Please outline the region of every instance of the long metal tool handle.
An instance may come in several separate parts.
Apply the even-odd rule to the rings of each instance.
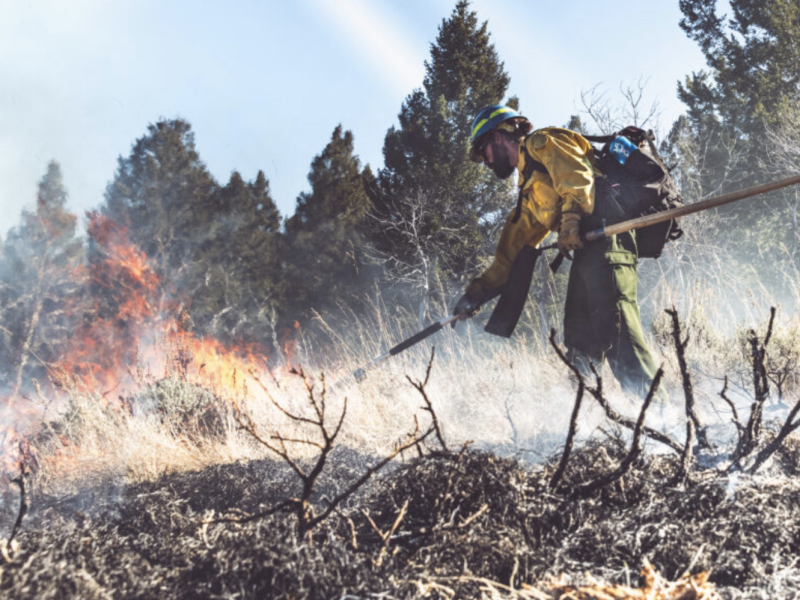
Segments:
[[[787,187],[800,183],[800,175],[740,190],[676,208],[633,219],[587,232],[583,238],[587,241],[592,241],[603,238],[667,221],[683,216],[699,212],[747,198]]]
[[[392,356],[396,355],[415,345],[439,331],[449,324],[461,318],[455,314],[441,319],[396,345],[386,352],[376,357],[364,365],[335,383],[334,387],[342,381],[350,377],[354,377],[359,382],[364,379],[367,370],[381,363]]]

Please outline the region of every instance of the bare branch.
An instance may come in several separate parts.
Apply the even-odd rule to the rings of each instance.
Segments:
[[[270,436],[270,439],[274,439],[279,441],[283,444],[288,443],[292,443],[308,445],[319,449],[323,449],[323,446],[320,444],[311,440],[302,439],[294,438],[287,438],[283,437],[278,434],[273,434],[275,435]]]
[[[732,456],[729,471],[740,470],[744,468],[744,463],[760,443],[762,435],[763,409],[765,403],[769,396],[769,386],[767,372],[765,364],[766,356],[766,344],[771,339],[776,309],[772,307],[768,327],[763,344],[759,344],[758,336],[754,330],[750,330],[748,340],[751,348],[752,372],[754,399],[748,421],[743,430]],[[775,451],[775,447],[769,454]]]
[[[712,447],[707,437],[705,428],[701,423],[695,409],[695,405],[694,390],[686,359],[685,351],[689,341],[689,335],[683,340],[681,340],[681,330],[679,317],[676,308],[664,310],[672,318],[672,337],[679,364],[685,399],[685,411],[687,419],[692,421],[694,433],[695,432],[700,446],[707,449],[711,449]],[[694,438],[694,434],[690,437]]]
[[[376,567],[380,567],[386,554],[391,538],[404,518],[407,512],[409,501],[410,500],[406,499],[390,529],[386,532],[382,532],[369,515],[368,511],[362,510],[363,513],[372,527],[383,541],[377,557],[373,562]]]
[[[17,477],[10,481],[18,486],[20,493],[20,504],[18,514],[7,542],[8,547],[11,548],[11,544],[20,530],[22,525],[23,520],[28,511],[28,507],[25,483],[26,470],[25,463],[21,461],[20,466],[20,475]]]
[[[695,438],[695,426],[694,422],[691,418],[687,418],[686,423],[686,439],[683,451],[682,450],[680,465],[678,473],[676,475],[676,481],[683,483],[686,479],[690,470],[693,456],[692,449]]]
[[[250,372],[251,377],[254,379],[265,393],[272,404],[283,414],[292,421],[318,426],[320,423],[317,421],[291,413],[278,402],[256,374],[252,368]],[[294,373],[300,375],[305,380],[305,376],[302,371],[293,370]],[[313,395],[313,389],[309,389],[306,384],[307,391]]]
[[[739,418],[737,410],[734,403],[727,395],[727,393],[729,382],[727,374],[724,379],[724,385],[719,394],[722,399],[726,402],[731,409],[732,413],[732,421],[735,425],[737,429],[737,434],[741,439],[741,435],[744,428]]]
[[[311,529],[328,517],[339,504],[350,496],[362,486],[376,473],[403,451],[420,444],[434,431],[431,428],[421,436],[412,438],[394,449],[389,455],[371,467],[355,482],[339,495],[330,501],[328,508],[317,517],[308,522]]]
[[[580,378],[579,382],[577,394],[572,413],[567,437],[563,453],[559,464],[549,483],[550,488],[553,489],[558,485],[565,471],[573,445],[574,437],[577,430],[577,422],[585,387],[584,381]]]
[[[787,418],[776,437],[759,452],[749,470],[751,474],[756,472],[782,444],[786,437],[794,431],[800,426],[800,419],[794,420],[800,411],[800,401],[798,401],[790,412]]]
[[[589,482],[579,485],[575,491],[575,495],[585,495],[603,487],[621,478],[628,470],[641,453],[643,448],[642,441],[643,427],[646,413],[657,391],[664,373],[663,367],[660,367],[654,378],[647,396],[644,402],[634,428],[633,433],[633,438],[629,452],[617,469],[606,475]]]
[[[241,524],[254,521],[281,512],[292,512],[299,501],[298,499],[293,498],[284,501],[264,511],[253,514],[245,514],[241,517],[224,517],[208,520],[207,523],[232,523]]]
[[[550,343],[563,363],[574,373],[579,381],[584,381],[585,388],[601,406],[610,420],[619,425],[631,430],[635,429],[635,422],[631,419],[625,417],[614,410],[605,397],[603,391],[602,378],[594,365],[590,365],[596,379],[596,386],[592,387],[585,384],[585,378],[581,372],[566,356],[555,340],[556,330],[552,328],[550,338]],[[680,455],[684,447],[666,435],[645,425],[641,428],[645,435],[669,447]]]
[[[435,355],[435,346],[433,346],[431,352],[431,356],[427,366],[426,373],[424,381],[414,381],[408,376],[406,376],[407,380],[416,388],[422,397],[425,403],[424,410],[430,413],[432,421],[432,426],[436,434],[437,439],[440,445],[445,452],[449,451],[445,442],[439,423],[438,418],[433,408],[432,403],[427,394],[425,388],[428,383]]]

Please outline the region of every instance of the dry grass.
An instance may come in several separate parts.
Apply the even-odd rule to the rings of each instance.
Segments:
[[[303,336],[292,363],[303,366],[320,394],[326,377],[327,400],[335,412],[348,398],[348,413],[340,443],[367,453],[383,454],[413,428],[415,416],[424,424],[421,397],[405,377],[422,378],[434,343],[437,355],[428,388],[448,443],[457,446],[470,439],[482,447],[536,461],[546,458],[564,441],[575,392],[567,370],[539,339],[537,327],[523,323],[519,335],[509,341],[490,338],[480,330],[479,319],[444,332],[369,371],[366,380],[358,384],[346,375],[417,330],[412,312],[389,315],[385,307],[375,305],[369,317],[350,315],[349,324],[329,323],[320,317],[317,337]],[[193,382],[192,369],[139,378],[139,388],[118,402],[68,386],[64,390],[66,399],[51,405],[40,423],[35,488],[44,491],[79,488],[89,479],[115,478],[134,483],[153,479],[170,472],[199,469],[214,464],[263,458],[269,454],[238,427],[234,411],[245,410],[261,431],[303,436],[307,434],[273,406],[270,397],[295,413],[307,410],[302,381],[283,364],[270,371],[258,366],[249,374],[238,373],[235,381],[221,381],[214,393]],[[692,340],[686,352],[695,381],[701,415],[722,435],[731,435],[730,410],[718,397],[725,375],[730,376],[730,395],[743,412],[749,407],[750,371],[744,326],[735,327],[725,336],[704,306],[714,305],[706,296],[685,319]],[[683,412],[680,378],[663,316],[655,320],[653,343],[667,370],[664,384],[673,400],[650,411],[648,425],[682,435]],[[797,391],[800,321],[778,320],[773,342],[776,352],[771,364],[785,396]],[[579,440],[595,435],[605,422],[600,408],[588,401],[580,417]],[[606,390],[618,411],[635,418],[641,399],[626,397],[607,372]],[[321,347],[336,347],[336,363],[329,352],[319,358]],[[431,309],[445,313],[444,306]]]
[[[587,396],[580,416],[577,446],[558,490],[548,486],[576,395],[566,367],[530,337],[502,343],[464,327],[436,335],[437,356],[427,388],[449,447],[457,448],[468,439],[487,452],[431,452],[420,460],[412,450],[400,459],[406,464],[375,479],[315,531],[313,544],[296,544],[291,515],[274,515],[239,525],[213,522],[212,515],[256,514],[297,491],[297,481],[283,462],[237,425],[237,414],[246,413],[259,432],[309,440],[314,431],[286,414],[310,415],[304,382],[285,365],[244,375],[212,392],[192,381],[191,369],[143,380],[140,388],[115,401],[67,387],[56,417],[43,420],[32,474],[34,514],[5,567],[9,589],[88,589],[87,576],[100,591],[129,590],[120,597],[155,597],[162,577],[174,597],[187,597],[189,588],[212,598],[273,578],[274,589],[299,598],[339,597],[349,589],[404,598],[548,598],[678,597],[717,598],[697,572],[710,570],[730,599],[736,588],[747,589],[741,597],[789,597],[798,590],[797,570],[790,557],[800,540],[792,515],[796,504],[797,440],[791,439],[764,475],[727,475],[718,470],[724,456],[703,456],[685,483],[675,484],[676,457],[651,442],[619,480],[582,498],[566,492],[613,471],[627,453],[628,433],[616,430]],[[325,391],[329,415],[338,415],[348,397],[347,417],[328,471],[312,501],[323,507],[322,496],[333,497],[414,429],[415,417],[424,431],[429,420],[419,393],[406,379],[423,380],[431,349],[424,343],[370,372],[362,384],[350,380]],[[734,434],[729,407],[717,397],[723,375],[735,365],[740,375],[732,394],[746,418],[748,364],[740,328],[727,337],[704,327],[703,315],[689,315],[688,330],[693,337],[688,356],[702,414],[721,450]],[[342,367],[329,378],[348,373],[416,329],[410,322],[399,319],[378,329],[362,326],[340,340]],[[669,404],[651,409],[647,423],[682,440],[684,416],[677,368],[665,343],[666,385],[674,398]],[[618,412],[636,418],[642,399],[626,397],[606,373],[606,394]],[[792,325],[783,324],[774,331],[784,357],[796,351]],[[637,587],[629,570],[651,559],[667,579],[650,572]],[[308,339],[299,345],[300,360],[313,373],[315,346]],[[301,444],[290,448],[296,459],[310,458],[315,449]],[[76,539],[90,539],[97,549],[85,555]],[[577,576],[587,570],[609,584]],[[316,394],[322,394],[322,379],[311,380]],[[786,383],[787,399],[795,389]]]
[[[148,382],[120,402],[70,388],[64,401],[50,408],[36,439],[37,464],[33,472],[34,488],[48,493],[78,489],[93,480],[112,479],[138,483],[175,471],[194,470],[220,463],[262,459],[269,454],[236,425],[235,410],[245,411],[261,431],[299,437],[309,434],[274,407],[270,397],[292,412],[303,414],[308,408],[301,379],[283,367],[273,372],[253,372],[229,393],[212,393],[186,378],[174,376]],[[574,392],[565,370],[556,358],[533,351],[523,342],[499,344],[491,340],[476,340],[474,335],[447,331],[431,341],[437,345],[437,358],[427,387],[448,442],[457,445],[472,439],[480,447],[492,447],[502,452],[527,454],[535,460],[546,456],[564,439]],[[423,344],[371,371],[361,384],[349,378],[325,392],[333,414],[348,398],[348,412],[339,443],[366,453],[383,454],[414,427],[415,415],[423,428],[429,418],[421,409],[422,398],[405,377],[423,377],[431,346]],[[581,432],[586,437],[601,421],[601,411],[591,408],[583,416]],[[321,393],[323,385],[321,374],[310,375],[317,394]],[[347,364],[347,369],[356,368],[372,348]],[[634,400],[621,398],[622,404],[635,414]]]

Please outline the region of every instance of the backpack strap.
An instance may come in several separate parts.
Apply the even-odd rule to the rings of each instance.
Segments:
[[[646,131],[634,126],[628,126],[621,130],[607,135],[593,135],[579,134],[584,138],[591,143],[606,144],[621,136],[627,137],[638,146],[646,141],[652,145],[655,138],[652,130]]]
[[[518,198],[514,216],[511,222],[515,224],[519,221],[521,215],[524,189],[527,182],[531,177],[534,171],[536,171],[547,174],[548,172],[545,166],[541,163],[533,159],[528,152],[523,141],[522,150],[525,156],[525,167],[522,174],[523,176],[523,180],[519,190]]]
[[[583,138],[592,143],[605,144],[614,140],[619,134],[604,135],[594,136],[592,135],[580,134]]]

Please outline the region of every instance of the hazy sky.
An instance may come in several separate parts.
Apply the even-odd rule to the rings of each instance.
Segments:
[[[306,177],[313,157],[323,149],[338,122],[354,133],[357,154],[376,171],[382,164],[382,143],[387,129],[394,124],[404,98],[422,83],[425,62],[441,21],[453,11],[454,0],[0,0],[0,235],[18,222],[20,209],[35,202],[36,186],[51,159],[60,161],[72,208],[80,213],[100,205],[106,185],[113,176],[118,155],[127,155],[135,139],[145,133],[147,124],[162,118],[182,117],[192,124],[200,157],[222,185],[235,169],[251,180],[260,168],[267,174],[275,200],[284,216],[292,213],[298,193],[308,188]],[[662,131],[683,111],[676,97],[677,80],[705,67],[699,50],[679,28],[678,0],[474,0],[471,7],[488,23],[493,42],[511,77],[510,93],[520,97],[522,112],[538,126],[562,125],[580,109],[580,93],[600,83],[615,98],[619,87],[647,78],[648,103],[659,100]]]

